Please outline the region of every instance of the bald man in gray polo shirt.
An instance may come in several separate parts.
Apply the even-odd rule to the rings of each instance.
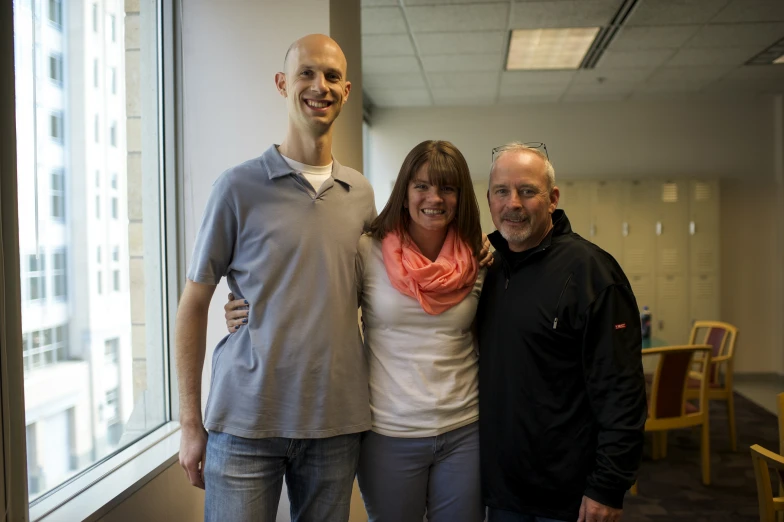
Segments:
[[[287,481],[293,521],[347,521],[361,433],[370,428],[367,369],[358,327],[354,264],[358,238],[376,215],[372,190],[364,176],[332,159],[332,125],[350,93],[345,56],[335,41],[323,35],[309,35],[293,43],[287,54],[283,72],[275,75],[276,86],[287,103],[289,121],[286,137],[279,146],[272,145],[262,156],[227,170],[215,182],[201,223],[177,316],[176,351],[182,432],[180,462],[193,485],[206,489],[205,521],[275,521],[283,478]],[[247,326],[227,336],[214,348],[212,378],[204,419],[201,414],[201,378],[205,355],[207,310],[220,277],[226,277],[233,294],[248,301],[250,310]]]

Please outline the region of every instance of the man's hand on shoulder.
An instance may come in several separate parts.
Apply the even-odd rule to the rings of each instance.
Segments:
[[[607,506],[593,500],[583,495],[582,503],[580,508],[578,522],[620,522],[623,509],[618,509]]]
[[[204,473],[204,468],[206,460],[207,434],[206,430],[201,426],[194,426],[188,427],[182,426],[181,441],[179,456],[179,461],[192,485],[205,490]]]

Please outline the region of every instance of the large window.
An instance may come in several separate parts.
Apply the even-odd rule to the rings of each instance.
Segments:
[[[23,389],[12,390],[24,411],[27,447],[27,480],[31,521],[44,515],[71,490],[83,492],[104,461],[123,455],[122,450],[171,420],[168,377],[168,301],[164,231],[173,225],[166,222],[164,159],[161,101],[165,99],[158,73],[162,46],[159,8],[156,3],[97,0],[72,4],[61,0],[13,0],[19,253],[13,252],[20,262],[22,340],[12,348],[24,363]],[[136,134],[127,137],[127,120],[132,120]],[[53,80],[63,88],[52,88]]]

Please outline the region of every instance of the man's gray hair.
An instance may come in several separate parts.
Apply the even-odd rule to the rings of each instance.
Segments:
[[[528,146],[521,142],[510,142],[498,148],[495,152],[490,171],[492,173],[496,161],[504,154],[508,152],[519,152],[528,151],[540,157],[545,162],[548,187],[548,192],[552,190],[555,185],[555,174],[554,169],[546,154],[538,148]]]

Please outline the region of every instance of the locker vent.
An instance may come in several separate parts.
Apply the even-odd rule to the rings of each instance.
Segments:
[[[646,263],[646,249],[629,249],[626,253],[625,258],[627,266],[627,270],[631,271],[637,269],[644,268]]]
[[[701,278],[696,280],[694,286],[694,292],[697,297],[714,297],[714,285],[711,279],[707,278]]]
[[[679,257],[678,253],[678,249],[672,248],[667,249],[662,249],[661,256],[661,265],[663,269],[674,269],[678,267]]]
[[[698,269],[705,270],[709,270],[713,268],[714,264],[714,256],[712,251],[708,250],[701,251],[696,251],[696,265]]]
[[[681,282],[680,278],[662,279],[661,278],[659,287],[660,293],[659,297],[666,299],[675,299],[679,300],[683,298],[683,290],[681,287]]]
[[[707,201],[711,199],[711,187],[708,183],[697,182],[695,188],[695,201]]]
[[[678,187],[676,183],[665,183],[663,186],[662,197],[662,201],[666,203],[674,203],[678,201]]]

